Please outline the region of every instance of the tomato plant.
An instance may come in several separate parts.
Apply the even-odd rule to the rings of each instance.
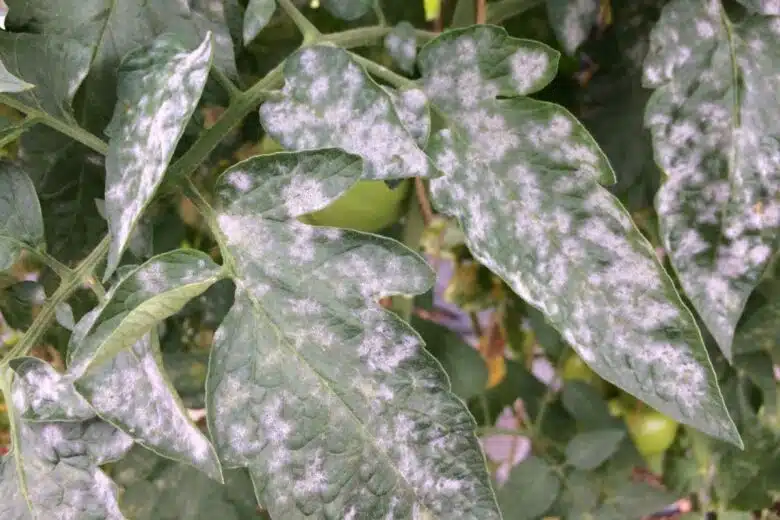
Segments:
[[[347,519],[642,519],[669,513],[724,520],[772,516],[780,496],[778,235],[780,224],[780,8],[770,0],[164,0],[0,0],[0,504],[2,519],[332,518]]]

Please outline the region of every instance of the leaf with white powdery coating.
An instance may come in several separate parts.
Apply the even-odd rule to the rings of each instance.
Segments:
[[[747,8],[759,13],[767,15],[780,15],[780,1],[776,0],[737,0]]]
[[[118,265],[132,232],[146,207],[154,196],[183,132],[197,105],[208,77],[212,55],[211,34],[197,48],[189,53],[169,37],[161,37],[149,46],[133,51],[122,62],[119,73],[119,98],[112,121],[106,131],[111,136],[106,161],[106,195],[105,206],[112,238],[104,279],[108,279]]]
[[[208,439],[192,421],[163,369],[156,332],[147,334],[130,348],[123,351],[91,373],[75,382],[75,387],[88,401],[100,417],[127,433],[138,443],[167,458],[188,464],[198,469],[212,479],[222,482],[221,467],[215,451]]]
[[[547,0],[546,4],[548,17],[558,40],[567,54],[573,54],[588,37],[592,29],[597,22],[600,8],[601,0]]]
[[[18,78],[8,71],[4,64],[0,60],[0,92],[8,92],[12,93],[19,92],[33,88],[33,85]]]
[[[94,417],[95,413],[83,397],[76,392],[71,383],[46,362],[37,358],[21,357],[11,361],[10,366],[15,373],[14,384],[13,402],[19,416],[24,420],[38,422],[45,421],[52,422],[83,421]]]
[[[247,6],[243,23],[243,41],[245,46],[251,43],[260,32],[270,21],[276,9],[276,0],[250,0]]]
[[[780,37],[780,19],[751,15],[738,25],[731,24],[718,0],[678,0],[667,5],[651,35],[651,47],[644,66],[644,83],[656,89],[647,106],[645,120],[652,133],[656,160],[669,176],[656,199],[662,241],[685,291],[725,355],[730,358],[734,331],[746,302],[769,263],[780,234],[780,123],[776,115],[780,108],[780,78],[777,74],[780,58],[777,42]]]
[[[109,291],[103,304],[86,315],[79,323],[71,336],[68,354],[69,372],[77,379],[99,369],[101,364],[111,359],[123,350],[132,346],[157,324],[180,310],[188,301],[202,293],[222,277],[222,269],[204,253],[194,250],[176,250],[154,257],[128,273]]]
[[[405,126],[390,94],[371,79],[345,50],[328,46],[314,46],[298,51],[287,59],[284,70],[285,78],[282,100],[265,102],[260,109],[261,120],[268,133],[286,149],[297,150],[337,147],[362,157],[365,165],[364,179],[396,179],[404,177],[426,177],[435,175],[435,168]],[[424,100],[416,111],[423,110]]]
[[[22,249],[26,247],[35,249],[44,246],[44,228],[39,201],[32,181],[24,171],[20,170],[18,166],[3,160],[0,164],[0,271],[10,268],[15,262]]]
[[[385,38],[384,43],[386,49],[388,53],[403,71],[409,74],[414,73],[417,51],[415,28],[408,22],[404,21],[396,25]]]
[[[500,100],[495,97],[530,94],[547,84],[554,76],[558,54],[544,44],[511,38],[499,27],[476,27],[446,33],[424,47],[418,60],[424,88],[432,105],[447,118],[449,126],[432,137],[427,149],[445,176],[430,181],[435,204],[458,218],[467,236],[467,244],[478,260],[504,279],[519,296],[541,311],[588,364],[602,377],[668,415],[719,438],[740,444],[738,433],[726,409],[697,325],[649,246],[620,204],[600,183],[614,183],[614,173],[597,144],[577,120],[562,107],[522,97]]]
[[[80,422],[29,422],[21,419],[16,409],[12,406],[9,410],[12,423],[13,451],[0,459],[0,517],[23,520],[39,518],[61,518],[65,520],[100,519],[120,520],[124,518],[118,509],[116,485],[98,468],[103,464],[120,459],[129,449],[133,441],[114,427],[93,417]],[[18,393],[26,391],[14,382],[12,394],[16,402]]]
[[[418,255],[393,240],[356,231],[311,227],[298,222],[295,217],[323,208],[359,180],[363,166],[358,157],[334,149],[254,157],[228,169],[218,183],[220,206],[216,219],[224,237],[226,261],[235,272],[235,303],[215,335],[207,381],[208,426],[225,467],[248,466],[259,500],[273,517],[291,520],[319,517],[345,518],[452,518],[490,520],[500,518],[470,414],[451,392],[445,375],[410,327],[376,303],[384,294],[421,294],[433,284],[433,273]]]

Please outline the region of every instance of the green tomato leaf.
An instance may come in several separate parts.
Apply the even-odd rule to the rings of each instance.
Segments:
[[[737,0],[742,4],[749,9],[761,14],[768,15],[780,15],[780,3],[776,0]]]
[[[221,459],[227,467],[248,467],[259,499],[273,517],[292,520],[323,516],[338,518],[439,518],[500,519],[474,428],[476,424],[461,401],[449,392],[449,381],[411,328],[376,302],[381,295],[420,294],[432,286],[433,273],[420,257],[397,242],[376,235],[300,224],[294,217],[325,207],[359,179],[364,165],[359,158],[334,149],[257,156],[227,169],[218,183],[220,207],[215,217],[223,236],[225,260],[235,274],[235,302],[215,335],[207,381],[208,424]]]
[[[598,20],[600,5],[600,0],[547,0],[546,3],[548,16],[557,39],[567,54],[572,55],[587,38]]]
[[[618,429],[610,429],[606,430],[597,430],[578,434],[570,441],[566,447],[566,463],[578,469],[585,470],[592,470],[598,467],[613,455],[617,450],[621,442],[626,436],[626,431]]]
[[[211,37],[207,36],[197,49],[188,52],[167,37],[159,39],[149,46],[134,51],[125,58],[119,70],[119,100],[107,133],[111,136],[106,161],[106,199],[105,204],[112,240],[108,255],[105,280],[113,273],[144,210],[153,197],[187,124],[197,105],[208,77],[212,52]]]
[[[555,502],[560,492],[560,481],[550,466],[542,458],[531,456],[512,469],[507,480],[498,492],[499,501],[504,518],[515,520],[534,520],[542,516]]]
[[[578,424],[588,429],[597,430],[611,428],[620,425],[621,421],[611,415],[607,404],[597,389],[583,381],[571,380],[564,383],[562,394],[562,403],[567,412],[577,420]]]
[[[269,23],[276,9],[276,0],[250,0],[247,6],[243,23],[243,41],[244,45],[249,45],[266,25]]]
[[[204,253],[194,250],[176,250],[152,258],[139,267],[130,270],[108,293],[104,303],[82,319],[71,337],[68,353],[69,370],[74,378],[82,378],[124,350],[132,346],[157,324],[180,310],[190,300],[200,294],[222,277],[222,270]]]
[[[656,513],[678,500],[679,496],[644,482],[631,482],[628,478],[623,478],[620,485],[609,494],[599,508],[592,512],[592,518],[602,520],[624,520],[628,518],[639,518]]]
[[[44,246],[44,228],[40,205],[33,183],[24,171],[12,163],[1,161],[0,166],[0,270],[8,269],[13,265],[22,249],[28,247],[35,249]]]
[[[202,42],[208,33],[213,33],[214,63],[230,77],[237,76],[232,39],[226,23],[226,11],[234,1],[216,2],[209,0],[156,0],[152,2],[145,0],[60,0],[53,2],[46,0],[7,0],[10,9],[9,20],[16,26],[33,27],[54,45],[59,41],[75,47],[70,57],[63,57],[49,50],[24,47],[29,66],[49,75],[51,70],[63,71],[63,65],[75,67],[75,51],[80,47],[78,59],[84,62],[83,76],[59,74],[40,83],[32,76],[19,76],[43,88],[50,89],[54,79],[67,78],[76,90],[89,69],[89,74],[84,82],[85,125],[95,133],[102,132],[109,119],[117,101],[117,73],[121,60],[129,53],[165,33],[174,35],[187,48],[194,48]]]
[[[780,84],[776,71],[780,56],[776,43],[780,32],[776,19],[752,15],[737,25],[730,22],[719,1],[675,1],[667,5],[651,35],[651,48],[644,65],[644,84],[656,89],[646,108],[646,124],[652,132],[656,160],[669,177],[658,194],[656,205],[663,244],[680,279],[680,283],[725,355],[731,359],[734,330],[747,300],[771,259],[780,231],[780,123],[774,115],[780,108],[777,94]]]
[[[330,147],[337,147],[362,157],[365,165],[364,179],[387,179],[431,176],[436,169],[418,145],[388,92],[373,81],[358,64],[354,63],[346,51],[330,46],[314,46],[298,51],[288,58],[285,65],[285,83],[282,100],[265,102],[261,107],[260,114],[264,126],[270,135],[286,149],[303,150]],[[402,94],[403,104],[414,114],[428,113],[423,100],[412,90],[412,94]]]
[[[338,18],[349,21],[358,19],[369,12],[373,6],[373,0],[322,0],[322,4],[325,9]]]
[[[121,509],[127,517],[136,520],[225,520],[262,519],[258,514],[252,484],[245,470],[233,470],[225,472],[225,485],[219,485],[191,467],[162,458],[140,447],[136,447],[122,460],[112,468],[112,474],[117,484],[123,488],[120,504]]]
[[[94,417],[80,422],[31,422],[23,420],[15,408],[11,406],[10,415],[13,446],[10,454],[0,458],[0,517],[17,519],[58,518],[74,519],[79,518],[123,519],[116,501],[116,486],[98,467],[103,464],[119,459],[130,449],[132,440],[114,427]],[[3,392],[12,394],[16,403],[28,387],[11,382],[8,374]],[[54,371],[37,367],[28,373],[48,374],[40,382],[60,387],[60,383],[50,376]],[[21,399],[25,403],[31,402],[28,396]],[[63,415],[63,410],[55,415]]]
[[[211,479],[223,482],[219,460],[213,447],[207,438],[193,423],[162,366],[156,332],[144,336],[130,348],[124,350],[89,374],[76,381],[75,386],[79,393],[86,398],[100,417],[127,433],[138,443],[170,459],[188,464],[198,469]]]
[[[447,32],[424,47],[418,60],[428,100],[446,117],[448,126],[432,137],[427,149],[445,176],[430,181],[436,207],[458,218],[466,234],[468,246],[478,261],[503,278],[520,297],[544,313],[548,320],[597,374],[670,416],[712,435],[739,444],[739,435],[727,411],[698,328],[650,246],[621,205],[600,183],[614,183],[614,173],[597,144],[577,120],[562,107],[524,97],[495,98],[528,94],[543,87],[554,76],[558,53],[542,44],[510,38],[502,28],[485,26]]]
[[[408,74],[414,73],[417,51],[415,28],[409,22],[403,21],[398,24],[389,32],[384,41],[385,48],[390,56],[401,69]]]
[[[75,123],[71,104],[80,85],[88,73],[90,61],[89,49],[79,42],[55,35],[44,36],[33,34],[0,32],[0,59],[7,69],[4,73],[3,79],[10,84],[13,97],[28,106],[70,123]],[[21,85],[15,77],[22,79]],[[23,85],[35,86],[28,89]]]
[[[429,108],[425,94],[420,89],[410,88],[399,90],[383,87],[390,97],[401,122],[420,148],[423,149],[426,145],[430,135],[431,123]]]

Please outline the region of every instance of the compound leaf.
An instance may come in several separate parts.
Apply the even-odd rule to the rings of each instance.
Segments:
[[[645,120],[652,133],[656,160],[669,176],[656,198],[662,241],[683,288],[723,352],[730,358],[735,327],[749,295],[758,283],[774,252],[780,228],[780,124],[774,114],[780,109],[780,79],[776,71],[780,58],[777,42],[780,32],[776,18],[752,15],[736,25],[731,22],[718,0],[675,1],[667,5],[651,35],[651,47],[644,66],[644,84],[656,89],[648,103]]]
[[[103,304],[86,315],[79,323],[71,337],[68,354],[69,369],[74,378],[81,378],[98,368],[101,364],[111,359],[123,350],[132,346],[158,323],[177,312],[190,300],[204,291],[222,277],[222,270],[204,253],[194,250],[175,250],[152,258],[140,266],[129,271],[109,292]]]
[[[430,177],[435,169],[406,126],[390,94],[366,75],[362,68],[354,62],[345,50],[327,46],[315,46],[298,51],[287,59],[285,67],[285,81],[282,100],[265,102],[260,109],[262,122],[269,134],[285,148],[293,150],[305,150],[327,147],[337,147],[362,157],[365,165],[364,179],[389,179],[405,177]],[[417,104],[409,107],[412,112],[427,111],[417,95]]]
[[[739,436],[722,400],[714,372],[693,317],[681,300],[650,246],[619,202],[600,183],[614,183],[614,172],[593,139],[571,114],[559,106],[523,97],[545,86],[554,76],[558,54],[544,44],[510,38],[502,28],[488,26],[449,31],[424,47],[418,60],[424,89],[431,102],[446,119],[448,126],[430,138],[428,150],[444,176],[430,181],[434,202],[440,209],[458,218],[465,232],[468,246],[477,259],[505,280],[520,297],[543,312],[549,321],[600,376],[671,416],[712,435],[739,444]]]
[[[51,518],[75,519],[88,518],[123,519],[118,507],[116,486],[98,467],[103,464],[119,459],[130,449],[132,440],[114,427],[94,417],[78,422],[29,422],[21,418],[17,410],[11,408],[10,413],[13,446],[10,454],[0,458],[0,515],[4,518],[22,519]],[[19,398],[26,390],[7,380],[4,390],[14,395],[14,401],[35,402],[30,396]],[[46,382],[60,385],[55,379],[47,377]],[[42,369],[39,373],[53,373],[53,369]],[[54,415],[63,415],[63,410]]]
[[[353,231],[305,226],[294,218],[326,206],[358,180],[364,165],[359,158],[335,149],[257,156],[229,168],[218,183],[220,205],[215,218],[222,233],[223,253],[235,276],[235,302],[215,335],[207,381],[208,421],[220,458],[227,467],[248,467],[259,499],[273,517],[294,520],[318,516],[340,518],[435,518],[500,519],[474,429],[474,421],[462,403],[449,390],[449,382],[411,327],[380,307],[376,300],[385,294],[421,294],[434,282],[431,270],[418,255],[391,239]]]
[[[119,71],[119,100],[107,132],[111,136],[106,159],[106,195],[105,206],[112,238],[104,277],[108,279],[118,265],[134,229],[144,210],[153,197],[186,126],[196,107],[208,77],[212,54],[211,35],[207,36],[197,49],[189,52],[167,37],[161,37],[150,45],[132,52],[123,61]]]
[[[251,43],[260,32],[270,21],[276,9],[276,0],[250,0],[247,6],[243,23],[243,41],[245,45]]]
[[[33,183],[24,171],[9,162],[3,161],[0,165],[0,270],[8,269],[13,265],[22,249],[26,247],[37,248],[44,246],[44,229],[40,205]]]

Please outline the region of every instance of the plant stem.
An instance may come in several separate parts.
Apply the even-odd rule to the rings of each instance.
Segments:
[[[387,26],[387,20],[382,9],[381,4],[381,0],[374,0],[374,5],[373,7],[374,13],[380,26]]]
[[[336,33],[321,35],[316,42],[331,43],[343,48],[354,48],[373,44],[382,39],[393,30],[391,27],[378,25],[358,28]],[[424,44],[438,36],[438,34],[433,32],[416,29],[415,34],[418,44]]]
[[[407,78],[402,76],[383,66],[359,55],[350,52],[350,57],[362,66],[371,74],[386,81],[396,87],[400,88],[411,87],[415,87],[415,82]]]
[[[543,3],[543,0],[502,0],[500,1],[488,4],[486,23],[491,24],[498,24],[505,20],[521,14]]]
[[[36,120],[81,143],[102,155],[106,155],[108,148],[107,143],[88,131],[73,123],[65,122],[46,113],[33,108],[26,105],[5,94],[0,94],[0,102],[25,114],[30,118]]]
[[[283,79],[283,73],[284,61],[248,90],[238,95],[213,125],[201,135],[185,154],[172,165],[166,175],[166,184],[170,186],[178,184],[208,158],[209,155],[220,142],[241,123],[248,113],[254,109],[260,102],[269,97],[271,89],[281,86]]]
[[[220,84],[226,92],[231,102],[237,97],[242,94],[242,90],[235,84],[233,82],[219,67],[213,66],[211,72],[214,76],[214,77]]]
[[[30,327],[25,333],[21,340],[2,361],[0,367],[4,366],[13,358],[26,355],[33,347],[37,345],[48,329],[55,318],[56,314],[55,309],[61,303],[66,301],[75,291],[79,289],[86,278],[91,277],[94,270],[103,259],[108,250],[111,239],[110,235],[106,235],[97,247],[63,280],[56,291],[46,302]]]
[[[287,13],[301,33],[303,37],[303,43],[306,45],[318,40],[321,35],[320,31],[308,20],[292,2],[291,0],[277,0],[280,7]]]

